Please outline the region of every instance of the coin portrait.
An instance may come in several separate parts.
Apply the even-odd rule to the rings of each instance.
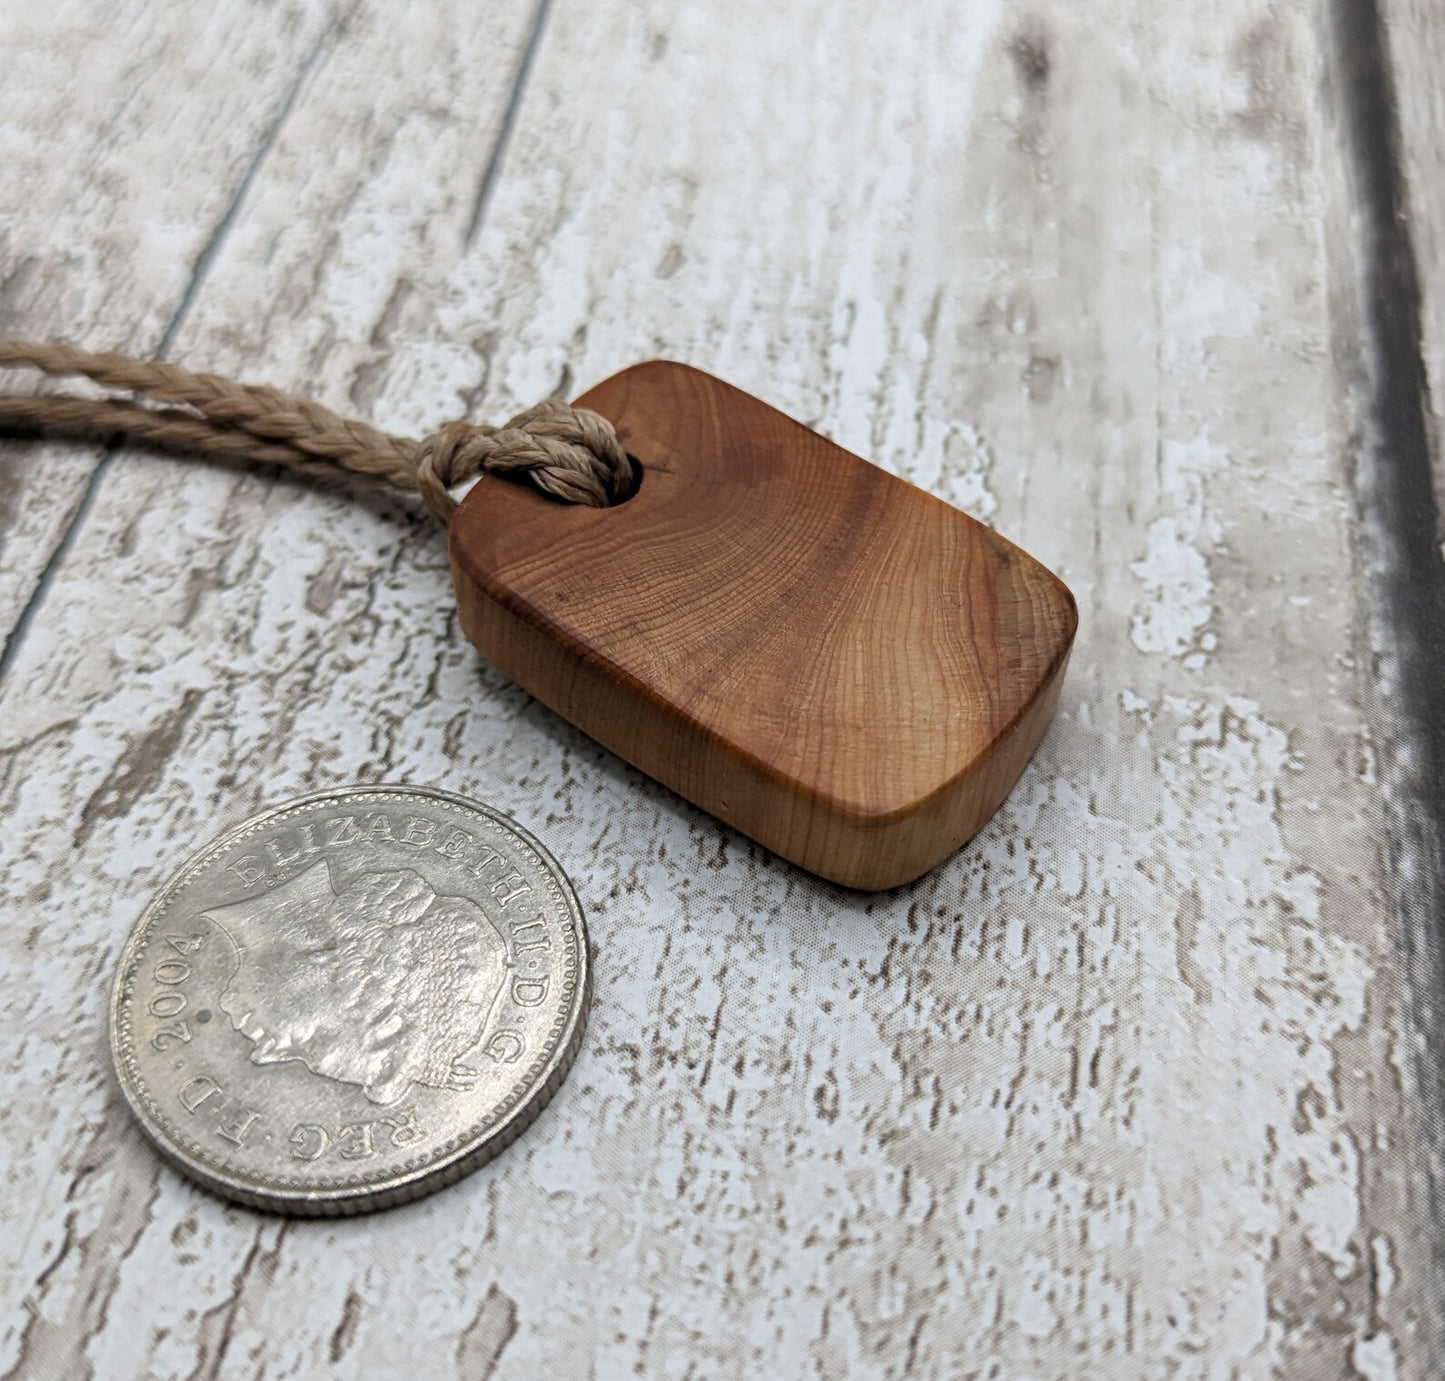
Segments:
[[[380,1105],[393,1105],[417,1082],[436,1088],[470,1088],[477,1075],[459,1057],[476,1042],[504,982],[507,958],[503,936],[481,907],[462,897],[441,897],[411,870],[364,874],[337,895],[324,858],[262,898],[216,908],[206,914],[235,948],[236,967],[218,1002],[234,1028],[253,1042],[252,1064],[299,1060],[315,1073],[361,1086],[367,1098]]]
[[[326,792],[264,812],[201,851],[163,888],[128,938],[113,993],[110,1037],[121,1089],[142,1125],[168,1159],[207,1187],[254,1206],[308,1214],[342,1214],[401,1202],[453,1182],[511,1142],[537,1114],[564,1077],[579,1043],[589,995],[587,943],[580,908],[561,870],[537,841],[508,819],[478,804],[417,787],[375,787]]]

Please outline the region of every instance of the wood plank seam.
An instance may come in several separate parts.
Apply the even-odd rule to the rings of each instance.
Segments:
[[[519,60],[501,122],[475,196],[472,213],[464,237],[464,246],[471,248],[484,223],[488,207],[508,149],[535,58],[544,36],[553,0],[538,0],[528,39]]]
[[[200,251],[178,301],[153,352],[155,358],[163,358],[180,331],[265,162],[312,73],[340,35],[362,0],[353,0],[349,8],[321,33],[309,50],[265,130],[224,209]],[[0,683],[9,672],[34,619],[45,602],[57,572],[71,549],[91,510],[99,485],[121,448],[112,442],[103,448],[58,539],[42,567],[39,577],[0,648]]]
[[[1403,175],[1398,105],[1383,18],[1376,0],[1333,0],[1334,63],[1342,111],[1342,137],[1358,216],[1356,249],[1367,330],[1366,435],[1358,444],[1354,479],[1361,507],[1375,609],[1371,634],[1377,680],[1374,718],[1381,749],[1388,842],[1411,1017],[1419,1039],[1412,1053],[1417,1174],[1430,1221],[1431,1293],[1438,1306],[1445,1303],[1445,1097],[1445,570],[1439,551],[1429,426],[1429,393],[1422,348],[1420,283]],[[1445,1356],[1445,1308],[1436,1307],[1427,1326],[1425,1355]]]

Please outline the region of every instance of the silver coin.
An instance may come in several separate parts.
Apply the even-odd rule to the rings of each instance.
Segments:
[[[512,1143],[564,1080],[580,1042],[590,995],[587,939],[581,909],[563,872],[537,840],[504,816],[465,799],[421,788],[378,785],[317,793],[266,811],[226,834],[189,861],[153,900],[126,941],[110,1004],[111,1048],[122,1091],[142,1126],[168,1160],[211,1190],[252,1206],[306,1215],[348,1214],[401,1203],[450,1184]]]

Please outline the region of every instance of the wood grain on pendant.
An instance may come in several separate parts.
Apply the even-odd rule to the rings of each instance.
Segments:
[[[789,860],[836,882],[872,890],[911,881],[968,840],[1000,805],[1039,743],[1054,713],[1077,620],[1074,600],[1062,582],[1024,552],[958,510],[844,450],[751,396],[688,366],[654,361],[625,370],[576,400],[608,417],[645,472],[635,497],[609,510],[557,504],[520,485],[486,477],[466,497],[449,528],[451,558],[463,628],[485,657],[536,697],[632,764]]]

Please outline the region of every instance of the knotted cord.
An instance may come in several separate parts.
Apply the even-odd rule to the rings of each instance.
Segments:
[[[51,375],[79,375],[132,395],[126,398],[88,399],[48,394],[0,395],[0,431],[50,431],[94,437],[127,437],[166,449],[310,469],[332,467],[405,489],[416,488],[436,519],[446,526],[457,506],[448,490],[482,471],[526,479],[543,492],[567,502],[604,507],[628,497],[636,487],[635,463],[623,449],[610,422],[599,414],[549,398],[496,427],[457,421],[420,440],[394,436],[312,401],[266,386],[243,384],[217,374],[193,372],[166,361],[144,360],[117,353],[89,352],[67,344],[0,339],[0,367],[33,367]]]

